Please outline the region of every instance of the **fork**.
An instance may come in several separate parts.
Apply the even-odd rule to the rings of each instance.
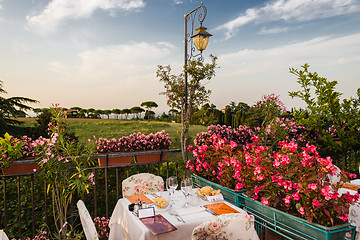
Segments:
[[[181,222],[185,223],[185,222],[181,216],[173,209],[172,205],[170,205],[169,210],[168,209],[169,214],[175,216],[178,221]]]

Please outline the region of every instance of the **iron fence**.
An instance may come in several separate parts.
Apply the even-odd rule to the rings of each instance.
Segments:
[[[54,222],[52,209],[51,196],[48,196],[47,189],[47,185],[36,172],[31,174],[6,176],[2,175],[0,178],[0,188],[2,193],[0,197],[0,203],[3,207],[0,210],[0,229],[4,229],[10,238],[34,237],[41,230],[53,231]],[[181,160],[181,149],[172,149],[170,150],[154,151],[153,154],[161,154],[160,161],[156,162],[133,163],[114,166],[107,166],[91,168],[95,175],[95,185],[88,195],[82,198],[86,205],[92,217],[99,216],[109,218],[115,206],[118,199],[122,197],[121,184],[122,180],[136,173],[147,172],[162,176],[164,180],[171,175],[179,175],[184,168],[184,161]],[[72,229],[81,229],[76,207],[74,204],[78,200],[75,196],[70,205],[69,224]],[[131,153],[120,153],[96,155],[95,157],[104,157],[108,160],[110,156],[112,157],[145,155],[145,152],[135,152]],[[163,159],[163,154],[166,154],[166,159]]]

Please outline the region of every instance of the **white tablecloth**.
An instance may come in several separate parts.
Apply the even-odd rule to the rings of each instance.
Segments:
[[[174,240],[184,240],[191,239],[191,235],[194,228],[202,223],[215,217],[215,216],[204,210],[199,212],[199,206],[210,203],[202,200],[194,194],[190,199],[191,206],[188,208],[181,208],[184,202],[184,198],[181,192],[179,191],[175,193],[175,209],[182,217],[186,221],[183,223],[178,221],[175,216],[169,214],[166,209],[159,209],[155,207],[156,214],[160,214],[175,226],[177,230],[170,232],[157,235],[153,235],[139,219],[128,210],[129,200],[125,198],[119,199],[112,214],[111,219],[109,224],[110,230],[109,240],[167,240],[165,239]],[[240,212],[245,210],[243,210],[227,202],[227,204]],[[166,191],[158,194],[167,198],[168,194]],[[148,195],[146,195],[151,199],[155,197]],[[182,215],[186,211],[187,215]],[[197,212],[190,213],[193,210]]]

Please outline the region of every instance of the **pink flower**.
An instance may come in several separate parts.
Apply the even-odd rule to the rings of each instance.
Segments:
[[[266,206],[270,205],[269,204],[269,201],[264,197],[262,197],[261,200],[262,204]]]
[[[319,201],[315,199],[314,199],[312,203],[315,207],[319,207],[320,205]]]
[[[346,215],[339,215],[339,217],[342,221],[347,222],[348,220],[348,214],[344,214]]]
[[[300,207],[299,211],[301,215],[304,215],[305,214],[305,210],[304,207]]]

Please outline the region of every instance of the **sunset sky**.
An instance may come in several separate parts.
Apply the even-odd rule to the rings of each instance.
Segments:
[[[155,101],[159,106],[155,112],[167,112],[166,97],[158,94],[165,88],[156,77],[157,65],[170,65],[174,74],[179,74],[184,60],[184,15],[200,5],[201,1],[189,0],[0,0],[0,77],[8,94],[3,97],[22,96],[38,100],[40,104],[31,105],[37,108],[50,107],[54,102],[68,108],[74,106],[99,109],[129,108],[140,105],[143,101]],[[209,101],[221,109],[232,101],[253,104],[265,94],[279,95],[287,108],[304,106],[299,100],[290,98],[288,92],[300,90],[296,77],[289,73],[289,68],[299,68],[305,63],[310,63],[310,71],[316,71],[321,76],[338,81],[337,90],[343,93],[344,98],[356,97],[356,89],[360,87],[359,71],[360,63],[360,0],[276,0],[272,1],[254,0],[211,0],[203,2],[207,9],[207,16],[203,24],[213,36],[203,55],[206,63],[211,53],[219,58],[215,77],[205,86],[213,91]]]

